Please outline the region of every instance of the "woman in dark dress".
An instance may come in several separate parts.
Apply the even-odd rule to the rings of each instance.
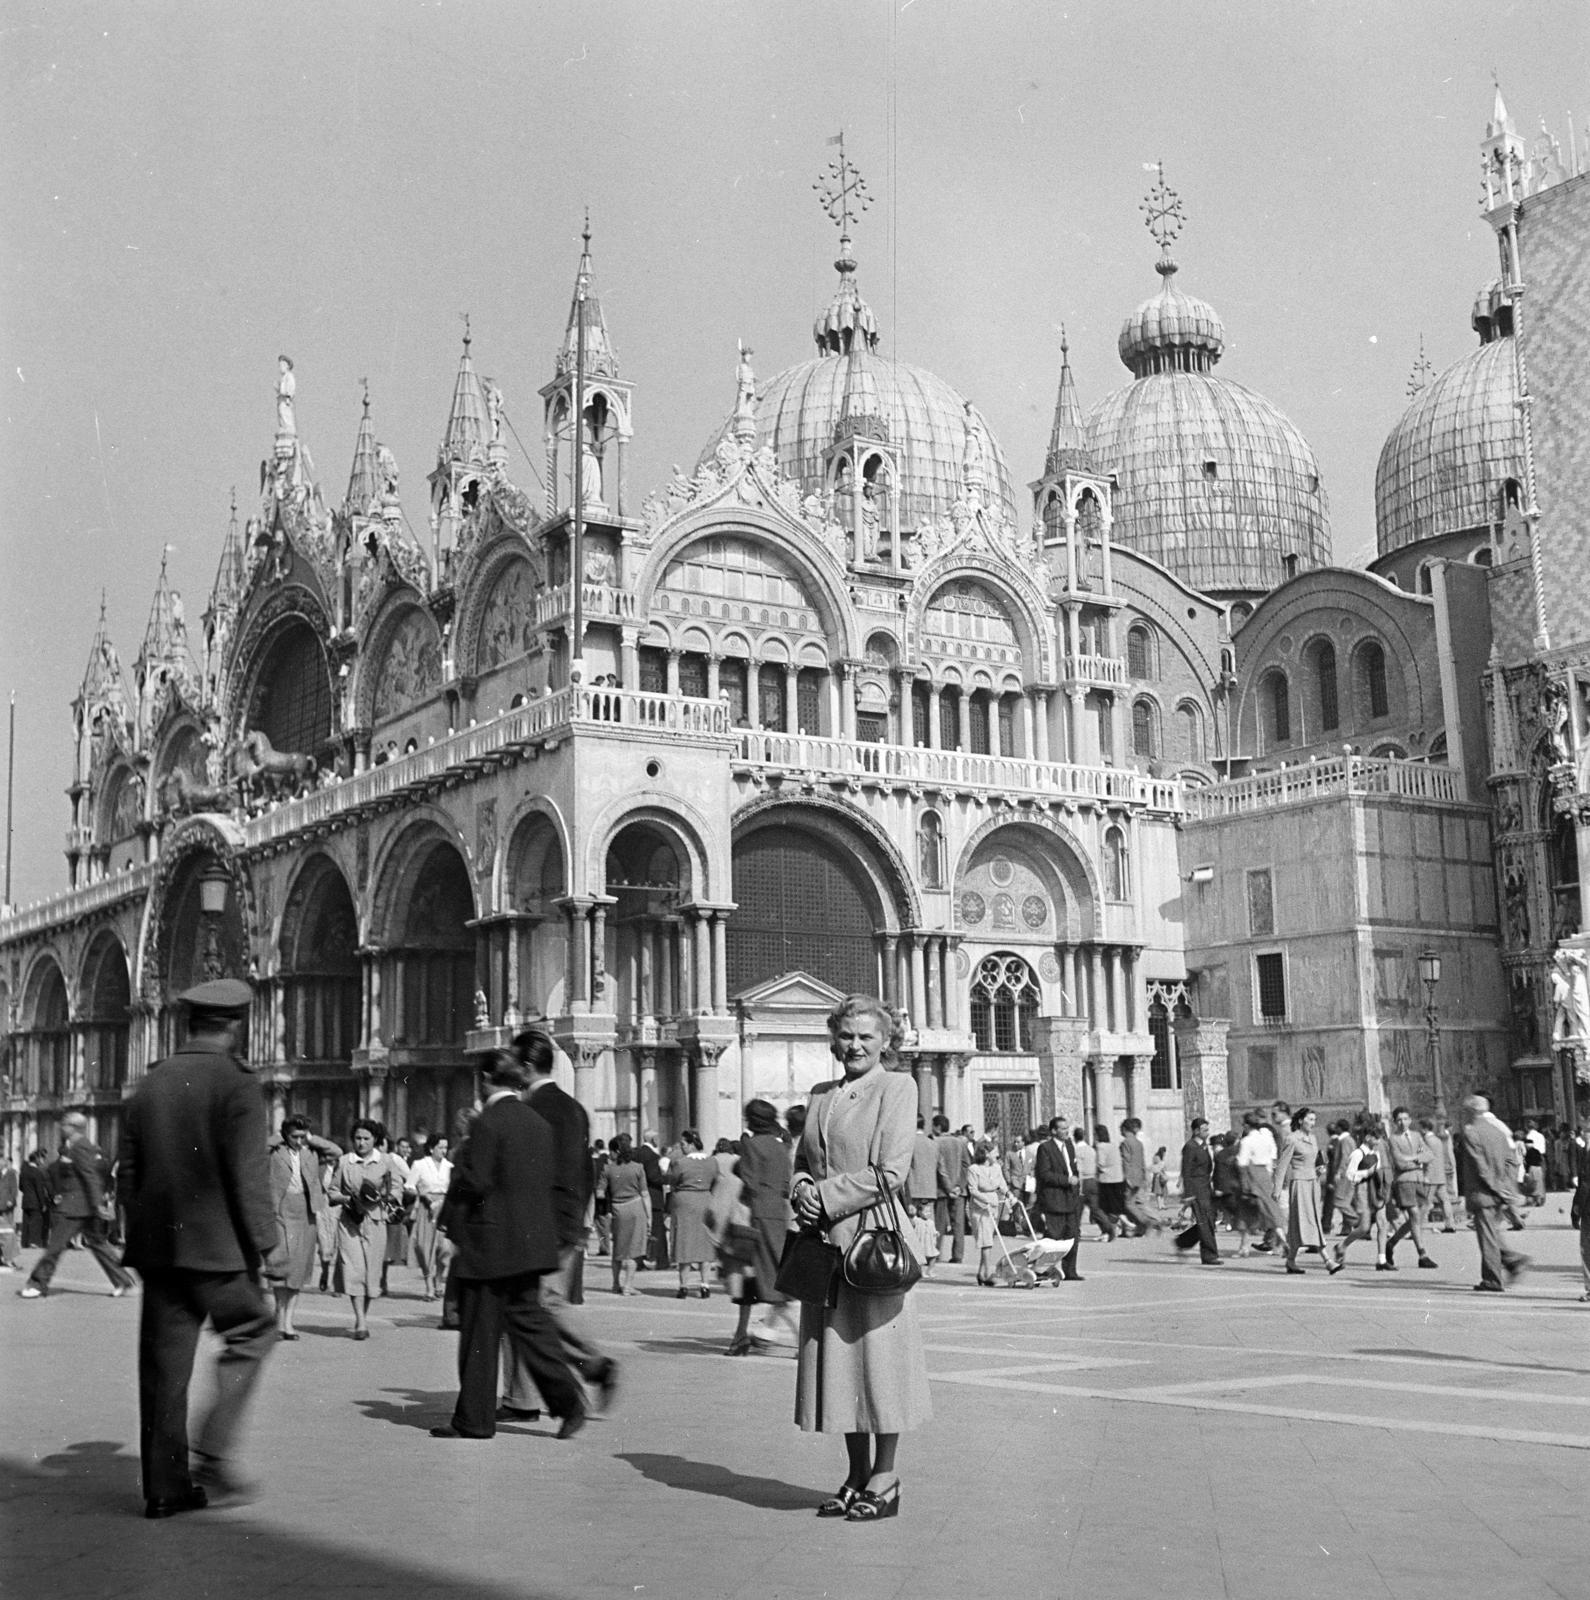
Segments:
[[[680,1133],[681,1154],[672,1164],[667,1175],[669,1213],[673,1223],[673,1255],[679,1278],[677,1297],[683,1299],[694,1293],[704,1300],[710,1296],[706,1275],[707,1262],[715,1258],[717,1244],[707,1220],[712,1187],[720,1171],[714,1157],[704,1154],[702,1138],[691,1128]]]
[[[747,1132],[740,1142],[737,1173],[741,1211],[731,1222],[725,1242],[725,1274],[739,1310],[738,1321],[727,1355],[748,1355],[754,1346],[749,1326],[753,1307],[760,1303],[768,1306],[767,1334],[784,1331],[785,1339],[764,1341],[795,1343],[796,1323],[788,1299],[774,1286],[778,1265],[791,1224],[790,1191],[793,1149],[782,1136],[776,1109],[766,1100],[754,1099],[744,1107]]]

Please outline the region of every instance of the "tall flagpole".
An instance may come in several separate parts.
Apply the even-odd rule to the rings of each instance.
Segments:
[[[577,676],[583,681],[584,614],[583,609],[583,550],[584,532],[583,497],[585,322],[586,284],[585,263],[589,248],[589,220],[588,213],[583,237],[584,244],[576,292],[576,368],[572,486],[574,493],[573,552],[571,580],[573,591],[573,620],[570,669],[571,682]]]
[[[8,754],[6,825],[5,878],[4,904],[10,906],[12,897],[12,867],[13,845],[15,709],[16,697],[14,689],[10,694],[9,704]]]

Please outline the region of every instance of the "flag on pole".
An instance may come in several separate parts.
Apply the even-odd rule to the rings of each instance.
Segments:
[[[826,141],[829,146],[838,145],[842,143],[843,139],[843,132],[831,137]]]

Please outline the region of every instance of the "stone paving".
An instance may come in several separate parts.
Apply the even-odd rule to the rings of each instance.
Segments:
[[[454,1342],[405,1282],[376,1308],[371,1342],[353,1344],[346,1302],[306,1295],[299,1342],[275,1350],[251,1431],[248,1464],[266,1490],[254,1505],[147,1523],[138,1516],[134,1366],[136,1295],[114,1302],[92,1261],[73,1252],[45,1301],[17,1300],[18,1276],[0,1277],[0,1593],[21,1600],[332,1598],[398,1592],[407,1600],[549,1600],[620,1596],[662,1600],[862,1600],[1003,1597],[1475,1600],[1590,1597],[1590,1317],[1560,1196],[1522,1237],[1538,1265],[1508,1296],[1477,1296],[1473,1237],[1435,1235],[1440,1270],[1375,1274],[1367,1251],[1339,1277],[1288,1278],[1266,1257],[1201,1269],[1154,1239],[1083,1248],[1084,1283],[1027,1292],[976,1288],[970,1267],[949,1269],[919,1290],[937,1415],[901,1449],[905,1495],[900,1519],[870,1527],[814,1521],[812,1507],[844,1475],[840,1442],[801,1435],[792,1426],[793,1365],[787,1353],[724,1359],[733,1313],[724,1300],[677,1302],[671,1275],[643,1274],[640,1298],[607,1295],[605,1263],[589,1270],[586,1326],[624,1362],[626,1383],[612,1414],[561,1444],[544,1422],[505,1428],[494,1442],[434,1441],[427,1432],[452,1406]]]

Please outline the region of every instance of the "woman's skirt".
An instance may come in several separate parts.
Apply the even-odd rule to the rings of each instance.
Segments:
[[[271,1286],[293,1291],[301,1291],[316,1273],[318,1242],[316,1223],[309,1210],[301,1189],[293,1188],[284,1195],[277,1216],[279,1263],[270,1277]]]
[[[808,1302],[801,1305],[795,1421],[802,1430],[829,1433],[891,1433],[909,1430],[930,1419],[932,1411],[925,1360],[913,1295],[863,1295],[841,1281],[834,1309]]]
[[[416,1204],[411,1240],[414,1263],[425,1273],[434,1276],[445,1263],[450,1250],[450,1243],[436,1225],[441,1203],[439,1198],[433,1208],[422,1201]]]
[[[720,1255],[720,1263],[726,1276],[737,1272],[740,1276],[740,1288],[735,1303],[780,1305],[788,1303],[788,1297],[778,1290],[775,1281],[788,1230],[779,1218],[753,1217],[746,1226],[727,1230],[735,1239],[734,1261]]]
[[[1287,1208],[1286,1237],[1288,1252],[1294,1253],[1301,1249],[1324,1247],[1324,1233],[1320,1211],[1319,1184],[1315,1179],[1295,1179],[1287,1185]]]
[[[676,1264],[696,1264],[714,1260],[717,1252],[716,1242],[706,1220],[711,1198],[709,1190],[674,1189],[670,1199],[670,1212],[674,1226],[674,1260]]]
[[[380,1215],[352,1218],[346,1210],[339,1225],[338,1248],[345,1293],[351,1297],[374,1295],[379,1288],[387,1234],[386,1223]]]
[[[383,1265],[405,1265],[409,1258],[411,1227],[407,1211],[385,1224],[385,1243]]]
[[[970,1210],[969,1220],[972,1226],[974,1244],[979,1250],[993,1248],[998,1241],[998,1209],[984,1209],[975,1207]]]
[[[615,1201],[612,1210],[612,1238],[611,1255],[615,1266],[622,1261],[640,1259],[648,1253],[648,1230],[644,1202],[638,1197]]]

